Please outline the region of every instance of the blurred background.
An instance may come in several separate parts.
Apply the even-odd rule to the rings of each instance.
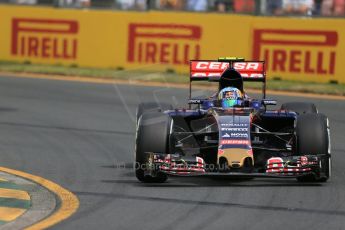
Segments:
[[[239,14],[265,15],[284,16],[292,16],[335,17],[345,17],[345,0],[0,0],[0,3],[5,4],[35,5],[42,6],[81,8],[91,8],[109,10],[129,10],[142,11],[151,10],[174,11],[214,12],[224,13]]]
[[[188,74],[189,70],[189,60],[196,59],[214,60],[222,56],[232,56],[243,57],[247,60],[265,60],[268,79],[305,82],[345,84],[345,69],[341,67],[345,60],[345,0],[165,0],[0,0],[0,71],[18,71],[52,73],[68,75],[91,75],[119,77],[101,70],[122,71],[142,71],[146,72]],[[150,75],[146,79],[159,81],[182,82],[178,77]],[[46,68],[47,65],[68,68],[57,72]],[[96,68],[95,72],[87,70],[75,73],[70,68],[78,69],[83,68]],[[31,64],[30,68],[26,65],[19,68],[18,64]],[[120,76],[124,79],[130,79],[127,74]],[[8,62],[13,62],[17,65],[9,66]],[[327,89],[331,94],[335,89]],[[36,67],[31,65],[45,65]],[[140,73],[135,76],[142,77]]]

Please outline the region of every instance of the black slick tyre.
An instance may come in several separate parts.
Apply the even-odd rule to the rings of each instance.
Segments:
[[[311,175],[299,177],[298,176],[297,180],[303,182],[326,182],[329,178],[331,173],[330,154],[330,144],[329,125],[328,120],[326,116],[322,114],[309,113],[298,116],[297,120],[296,129],[296,152],[301,155],[318,155],[321,159],[321,170],[317,176]]]
[[[169,138],[172,121],[171,117],[166,114],[158,112],[146,112],[140,116],[139,120],[137,124],[136,140],[135,157],[136,164],[135,165],[135,171],[137,179],[142,182],[151,182],[160,183],[165,182],[167,178],[166,174],[160,173],[158,172],[155,176],[145,175],[145,167],[147,167],[148,159],[148,153],[168,153],[169,145]]]

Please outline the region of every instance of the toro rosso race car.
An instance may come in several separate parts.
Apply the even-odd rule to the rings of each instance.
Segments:
[[[261,61],[245,61],[241,58],[221,58],[215,61],[205,60],[194,60],[190,62],[190,74],[189,107],[182,109],[175,109],[169,104],[153,102],[141,103],[137,109],[137,119],[135,157],[136,163],[135,169],[137,180],[144,182],[165,182],[169,176],[228,177],[252,178],[257,177],[293,177],[302,182],[325,182],[331,177],[330,132],[328,118],[318,112],[314,104],[310,103],[294,102],[282,104],[279,110],[270,110],[269,106],[278,104],[275,100],[266,99],[266,84],[265,63]],[[207,98],[191,98],[193,81],[205,81],[216,82],[219,86],[218,92]],[[243,88],[243,81],[253,81],[262,83],[262,99],[253,99],[246,94]]]

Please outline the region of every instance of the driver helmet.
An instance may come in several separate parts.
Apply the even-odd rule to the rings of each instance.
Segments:
[[[243,96],[242,92],[238,89],[234,87],[226,87],[219,92],[218,97],[219,101],[221,102],[221,106],[224,108],[230,108],[236,106],[241,106],[243,101]]]

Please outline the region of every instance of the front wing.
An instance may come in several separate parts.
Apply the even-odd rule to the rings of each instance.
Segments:
[[[149,159],[144,171],[146,175],[154,176],[158,173],[163,173],[171,176],[194,177],[261,177],[284,178],[293,178],[311,175],[315,176],[317,178],[321,178],[325,176],[323,167],[321,161],[329,160],[330,156],[307,155],[301,156],[279,157],[273,157],[267,160],[267,163],[264,168],[254,168],[249,171],[242,171],[239,169],[232,170],[232,169],[225,170],[217,166],[207,165],[201,157],[197,157],[186,159],[180,156],[172,154],[162,155],[164,154],[159,154],[149,153],[148,155]]]

